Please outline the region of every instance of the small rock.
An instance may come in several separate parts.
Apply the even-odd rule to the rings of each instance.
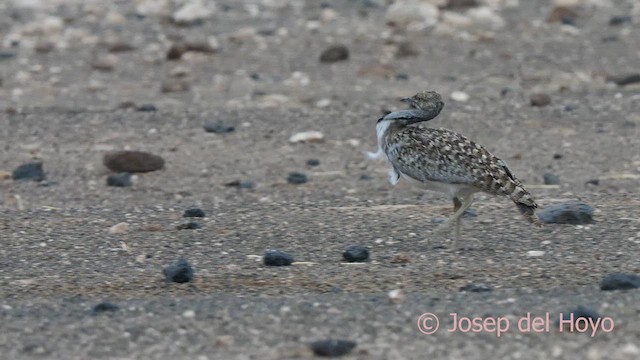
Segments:
[[[601,290],[607,291],[614,290],[622,290],[640,288],[640,276],[633,274],[617,273],[613,273],[604,277],[602,281],[600,286]]]
[[[535,93],[530,95],[530,105],[533,106],[541,107],[549,105],[551,103],[551,99],[549,95],[541,93]]]
[[[577,225],[588,224],[592,222],[593,208],[587,204],[579,202],[568,202],[562,203],[548,205],[538,212],[538,215],[542,223],[549,224],[570,224]]]
[[[532,257],[540,257],[544,255],[545,253],[545,251],[537,250],[532,250],[527,252],[527,256]]]
[[[480,27],[495,31],[504,28],[505,24],[505,21],[501,15],[494,11],[491,7],[487,6],[482,6],[478,7],[472,8],[465,13],[470,19],[473,24],[477,27]]]
[[[544,173],[543,176],[543,181],[545,185],[559,185],[560,183],[560,177],[557,175],[550,173]]]
[[[223,124],[221,123],[208,123],[203,126],[203,127],[206,132],[220,134],[232,132],[235,130],[235,126]]]
[[[201,225],[197,222],[190,221],[192,222],[188,222],[177,225],[176,228],[178,230],[191,230],[200,229],[201,227]]]
[[[146,226],[142,229],[145,231],[155,232],[159,231],[163,231],[165,230],[165,226],[160,224],[151,224]]]
[[[625,24],[630,23],[632,23],[632,17],[629,15],[618,15],[616,16],[612,16],[609,21],[609,25],[612,26],[616,26]]]
[[[165,162],[162,157],[150,153],[139,151],[134,151],[124,150],[105,154],[103,158],[103,164],[112,171],[119,173],[126,172],[131,173],[152,172],[163,168]]]
[[[349,59],[349,52],[348,48],[344,45],[338,44],[340,45],[334,45],[329,47],[322,52],[320,56],[320,62],[327,63],[332,63]]]
[[[119,306],[115,304],[107,302],[101,302],[93,307],[91,311],[91,314],[95,316],[101,313],[110,312],[115,312],[119,310]]]
[[[594,321],[594,322],[601,317],[596,311],[581,305],[574,310],[569,313],[562,313],[563,326],[569,326],[566,322],[571,321],[572,317],[570,316],[573,315],[573,320],[574,324],[580,318],[584,318],[588,320],[590,319]],[[560,320],[556,320],[556,324],[560,324]]]
[[[136,111],[143,112],[153,112],[157,111],[157,107],[153,104],[142,104],[136,108]]]
[[[489,292],[493,291],[493,288],[487,285],[481,284],[469,284],[460,288],[460,291],[465,292],[474,292],[478,293],[479,292]]]
[[[129,43],[122,41],[113,41],[107,45],[108,51],[113,53],[126,52],[130,51],[135,50],[135,46]]]
[[[12,173],[5,171],[0,171],[0,181],[7,180],[9,180],[13,178]]]
[[[467,208],[463,213],[463,218],[473,218],[478,216],[477,212],[478,211],[473,208]]]
[[[185,210],[183,214],[183,217],[197,217],[201,218],[205,217],[205,213],[202,209],[198,208],[192,208]]]
[[[226,186],[231,187],[235,187],[239,189],[253,189],[255,186],[254,182],[248,181],[235,180],[224,184]]]
[[[405,302],[406,300],[406,296],[404,292],[400,289],[396,289],[388,292],[388,298],[391,303],[396,304],[400,304]]]
[[[331,339],[316,341],[310,344],[310,347],[314,354],[318,356],[329,357],[337,357],[345,355],[352,351],[356,347],[356,343],[351,341]]]
[[[288,183],[293,184],[302,184],[307,182],[308,180],[306,174],[298,172],[290,172],[287,178]]]
[[[185,79],[169,79],[162,82],[161,88],[161,92],[163,93],[180,92],[184,92],[190,90],[190,82]]]
[[[118,58],[113,55],[109,55],[109,56],[102,57],[94,60],[91,65],[93,69],[101,71],[112,71],[117,63]]]
[[[398,46],[395,54],[396,58],[402,58],[418,56],[420,52],[413,43],[405,41],[406,42],[401,42]]]
[[[599,179],[595,178],[596,179],[591,179],[585,182],[586,185],[591,185],[598,186],[600,182]]]
[[[128,187],[132,186],[132,180],[131,182],[132,175],[129,173],[125,172],[117,174],[109,175],[106,180],[107,186],[122,187]]]
[[[167,52],[166,56],[167,60],[177,60],[181,59],[184,54],[188,52],[197,52],[207,54],[214,54],[219,50],[213,41],[191,41],[189,42],[178,42],[172,44]]]
[[[16,56],[16,52],[7,50],[0,50],[0,60],[5,60],[13,58]]]
[[[354,245],[347,248],[343,253],[343,259],[348,262],[366,262],[369,258],[369,251],[366,247],[358,245]]]
[[[168,266],[163,269],[163,273],[167,282],[186,283],[192,281],[194,277],[194,270],[185,258],[181,257],[176,263]]]
[[[320,161],[317,159],[310,159],[306,161],[306,164],[309,166],[316,166],[320,165]]]
[[[193,310],[190,309],[183,312],[182,316],[186,318],[195,318],[196,314],[194,310]]]
[[[445,6],[444,4],[444,8],[449,9],[461,9],[473,7],[480,5],[478,1],[479,0],[447,0]]]
[[[370,181],[374,179],[375,178],[368,174],[361,174],[359,178],[359,180],[366,181]]]
[[[409,75],[405,73],[397,73],[395,77],[396,77],[397,80],[402,80],[404,81],[409,79]]]
[[[48,53],[54,50],[56,45],[48,41],[38,41],[35,46],[34,50],[39,53]]]
[[[215,8],[214,3],[210,2],[205,3],[204,0],[188,0],[172,15],[172,20],[176,23],[182,25],[191,25],[198,24],[214,13]]]
[[[569,18],[574,19],[578,17],[576,11],[569,7],[563,6],[555,6],[547,18],[547,22],[552,23],[559,23],[563,22],[563,19]]]
[[[563,157],[563,155],[558,153],[557,153],[553,155],[553,159],[562,159]]]
[[[13,180],[31,180],[40,182],[45,180],[46,176],[43,169],[43,162],[32,162],[30,163],[26,163],[19,166],[13,171],[12,176]]]
[[[331,105],[331,100],[327,98],[323,98],[323,99],[318,100],[315,105],[315,106],[319,108],[323,108],[327,107]]]
[[[109,233],[112,234],[124,234],[128,233],[129,229],[129,224],[125,222],[122,222],[115,225],[114,225],[109,229]]]
[[[263,260],[265,266],[288,266],[295,262],[294,258],[290,255],[284,252],[277,250],[269,250],[264,253]]]
[[[396,72],[391,65],[387,64],[374,63],[372,64],[364,65],[359,69],[357,73],[359,76],[379,78],[385,79],[389,79],[393,78]]]
[[[403,254],[396,254],[390,261],[391,263],[396,264],[406,264],[411,262],[411,258],[409,255]]]
[[[322,132],[316,131],[307,131],[303,132],[300,132],[295,134],[291,136],[289,140],[291,143],[308,142],[320,142],[324,141],[324,135]]]
[[[385,19],[387,24],[397,27],[408,28],[416,30],[421,30],[431,26],[435,26],[438,22],[439,11],[436,6],[419,0],[402,0],[394,2],[391,6],[389,6],[385,14]]]
[[[624,86],[640,82],[640,73],[632,73],[634,74],[618,75],[608,76],[606,77],[606,81],[615,83],[619,86]]]
[[[466,92],[458,91],[453,91],[450,96],[452,100],[460,102],[465,102],[469,100],[469,96]]]

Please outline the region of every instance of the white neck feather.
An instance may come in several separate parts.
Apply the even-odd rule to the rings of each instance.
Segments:
[[[383,138],[386,132],[391,124],[391,120],[383,120],[378,122],[376,126],[376,130],[378,143],[378,148],[376,153],[367,152],[370,159],[375,159],[381,157],[384,153],[382,148]]]

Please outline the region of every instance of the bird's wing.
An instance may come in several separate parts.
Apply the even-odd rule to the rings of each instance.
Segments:
[[[503,193],[510,189],[502,188],[515,186],[511,173],[502,161],[494,156],[481,146],[473,142],[464,136],[446,129],[440,129],[409,127],[395,133],[387,142],[387,152],[390,160],[397,170],[410,177],[420,181],[433,181],[454,184],[462,184],[469,185],[490,193]]]

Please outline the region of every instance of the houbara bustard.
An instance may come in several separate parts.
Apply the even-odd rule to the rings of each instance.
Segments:
[[[443,192],[453,198],[454,214],[436,229],[436,233],[443,234],[454,222],[456,226],[453,246],[455,251],[460,233],[460,218],[472,203],[474,193],[479,192],[507,196],[511,199],[529,222],[542,226],[535,212],[537,205],[530,194],[512,172],[504,161],[493,155],[489,151],[460,134],[444,128],[430,128],[411,125],[431,120],[439,114],[444,106],[441,96],[435,91],[422,91],[411,97],[400,100],[409,104],[411,108],[390,113],[379,119],[376,127],[378,143],[378,152],[368,154],[372,158],[385,156],[391,166],[389,171],[390,181],[394,186],[402,177],[423,189]]]

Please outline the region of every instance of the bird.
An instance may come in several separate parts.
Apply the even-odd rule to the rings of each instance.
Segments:
[[[445,105],[442,98],[437,92],[427,90],[419,92],[412,97],[402,98],[401,101],[409,104],[410,108],[389,113],[377,121],[376,128],[378,147],[377,153],[368,153],[370,158],[385,158],[390,166],[389,173],[389,181],[393,185],[404,179],[423,189],[445,193],[453,202],[453,214],[436,228],[435,234],[444,234],[455,222],[455,234],[453,245],[455,251],[460,235],[460,220],[465,211],[472,205],[474,194],[480,192],[501,196],[508,196],[515,204],[526,220],[537,226],[542,226],[535,212],[538,205],[522,183],[514,174],[505,161],[495,156],[482,146],[470,140],[462,134],[443,128],[433,128],[416,125],[433,119],[439,115]]]

